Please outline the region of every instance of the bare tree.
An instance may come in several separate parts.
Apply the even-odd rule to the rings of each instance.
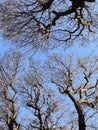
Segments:
[[[47,47],[49,44],[51,48],[55,46],[62,45],[63,42],[64,44],[69,46],[76,38],[83,39],[85,40],[87,34],[91,32],[96,32],[98,23],[97,12],[96,5],[97,7],[97,1],[93,0],[43,0],[19,0],[5,0],[1,2],[0,7],[1,8],[0,13],[0,27],[2,31],[4,37],[10,39],[17,41],[18,45],[23,46],[31,46],[34,48],[38,48]],[[89,38],[90,40],[90,35]]]
[[[30,59],[30,64],[27,60],[27,65],[25,64],[25,69],[22,74],[21,65],[24,68],[21,63],[21,55],[17,52],[9,52],[4,55],[0,60],[0,129],[13,130],[59,130],[63,130],[69,127],[68,125],[67,125],[69,121],[66,117],[66,113],[68,108],[67,104],[63,104],[63,99],[61,96],[59,99],[58,95],[52,88],[48,87],[49,85],[50,84],[46,84],[46,80],[44,76],[43,77],[43,72],[42,67],[39,62],[34,62],[34,60]]]
[[[50,71],[50,81],[55,84],[58,88],[60,93],[64,95],[67,95],[68,97],[72,102],[77,113],[78,117],[78,124],[79,130],[86,130],[86,128],[89,129],[98,129],[96,123],[94,124],[91,123],[91,119],[93,119],[93,117],[96,117],[97,119],[98,113],[98,74],[97,76],[98,70],[98,58],[96,57],[89,59],[89,57],[83,58],[79,58],[71,56],[69,57],[62,57],[58,55],[53,55],[49,60],[47,63],[48,68]],[[88,121],[89,119],[90,121],[90,122]]]
[[[19,67],[20,56],[19,53],[13,52],[14,53],[10,52],[12,53],[6,53],[6,56],[2,57],[0,60],[0,126],[2,126],[2,129],[7,130],[7,129],[10,130],[14,130],[15,127],[16,129],[17,130],[18,130],[20,126],[18,122],[17,121],[17,110],[16,101],[17,95],[17,91],[15,87],[16,79]]]
[[[46,63],[46,70],[41,67],[43,67],[40,63],[40,61],[35,62],[31,57],[27,62],[27,66],[25,63],[25,70],[21,74],[21,65],[23,67],[20,61],[21,59],[20,54],[15,52],[11,53],[6,53],[6,55],[0,59],[0,125],[1,129],[15,130],[66,130],[64,129],[71,130],[77,130],[77,129],[81,130],[98,129],[97,122],[98,121],[94,119],[98,117],[98,74],[97,76],[98,70],[98,58],[96,57],[91,58],[87,57],[83,58],[79,58],[71,56],[66,57],[66,59],[58,55],[52,55]],[[55,86],[57,87],[59,91],[55,90]]]
[[[26,110],[26,113],[30,113],[29,118],[27,114],[22,117],[22,123],[26,130],[28,129],[29,130],[64,130],[66,127],[67,129],[67,122],[65,125],[65,123],[60,124],[60,120],[61,122],[65,117],[63,116],[66,115],[67,107],[64,109],[61,108],[65,106],[60,104],[63,103],[63,101],[59,101],[61,100],[56,96],[56,94],[53,89],[47,87],[46,88],[43,80],[43,76],[42,73],[38,67],[39,65],[40,64],[36,62],[36,65],[35,63],[30,61],[31,66],[29,71],[22,77],[22,83],[20,83],[20,90],[19,92],[21,96],[21,99],[23,103]],[[24,124],[23,120],[26,120],[26,123],[27,125]]]

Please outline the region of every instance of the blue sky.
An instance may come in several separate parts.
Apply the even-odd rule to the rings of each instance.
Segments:
[[[62,48],[58,48],[51,51],[52,53],[56,53],[54,52],[59,53],[59,51],[62,55],[62,53],[70,55],[68,54],[75,54],[79,56],[84,56],[82,57],[86,56],[90,55],[89,56],[93,54],[98,55],[98,47],[97,40],[95,41],[92,42],[94,43],[88,43],[88,45],[86,46],[82,46],[77,43],[76,45],[72,46],[71,46],[65,50],[62,50]],[[4,52],[10,48],[13,48],[14,46],[14,44],[10,44],[10,42],[6,40],[3,39],[1,35],[0,38],[0,55],[4,54]],[[34,54],[34,55],[31,53],[34,51],[31,50],[29,54],[29,56],[32,55],[33,55],[34,58],[35,59],[39,59],[44,61],[44,59],[46,59],[47,52],[41,52],[41,50],[40,50],[35,53]],[[94,35],[93,33],[93,35],[92,38]],[[50,52],[49,54],[51,54]]]
[[[71,54],[74,53],[80,56],[84,56],[92,54],[96,54],[97,56],[98,52],[98,44],[96,43],[91,43],[87,46],[84,46],[84,47],[80,45],[79,47],[79,45],[75,45],[70,47],[63,51],[63,53],[67,54]],[[2,35],[0,38],[0,54],[2,54],[7,50],[10,48],[14,48],[12,47],[14,46],[7,41],[3,40]],[[37,51],[39,52],[35,53],[34,57],[35,55],[35,58],[41,59],[43,56],[44,58],[47,52],[43,53],[45,52]],[[62,52],[62,49],[59,49],[55,51],[51,51],[54,52]],[[32,52],[31,53],[32,55]]]
[[[1,35],[0,38],[0,54],[2,54],[11,47],[12,48],[10,45],[10,43],[9,42],[4,40]]]

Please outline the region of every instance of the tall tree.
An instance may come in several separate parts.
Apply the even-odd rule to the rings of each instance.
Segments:
[[[57,55],[53,55],[49,60],[47,63],[48,68],[50,71],[50,81],[55,84],[58,88],[60,93],[64,95],[67,95],[70,100],[72,101],[73,105],[76,110],[78,117],[78,126],[79,130],[84,130],[92,128],[93,129],[98,129],[97,126],[91,125],[93,123],[89,122],[89,123],[85,121],[90,119],[89,117],[90,117],[96,113],[96,117],[98,112],[98,74],[97,76],[98,70],[98,59],[97,57],[93,57],[93,59],[89,59],[89,57],[82,58],[78,58],[74,57],[73,56],[64,58],[66,56],[62,57]],[[88,114],[89,116],[88,118]]]
[[[77,38],[84,40],[87,38],[87,34],[91,33],[92,32],[96,32],[98,19],[97,16],[97,11],[96,4],[97,6],[97,1],[93,0],[58,0],[30,0],[26,1],[27,0],[5,0],[1,2],[0,7],[0,27],[2,30],[3,35],[5,38],[12,39],[16,41],[17,41],[18,45],[23,46],[31,46],[34,48],[39,47],[37,48],[47,47],[49,44],[51,48],[54,46],[62,45],[62,43],[69,46],[72,42],[73,41]],[[89,38],[90,40],[90,35]]]
[[[0,130],[32,130],[56,130],[68,128],[67,124],[68,122],[65,118],[67,110],[67,107],[64,106],[62,98],[59,99],[59,98],[55,92],[52,88],[48,88],[44,80],[43,74],[41,70],[41,66],[39,62],[34,62],[34,60],[30,59],[30,64],[28,63],[27,62],[28,70],[25,63],[25,67],[23,70],[23,65],[21,62],[21,54],[18,52],[7,52],[0,60]],[[63,119],[64,123],[61,123]],[[65,109],[62,108],[65,107]]]
[[[16,101],[17,95],[17,89],[15,87],[16,80],[17,74],[19,70],[20,57],[19,53],[13,52],[9,53],[6,53],[6,55],[0,59],[0,125],[4,130],[6,129],[10,130],[14,130],[15,127],[18,130],[20,126],[17,120],[17,115],[18,117],[17,112],[18,114]]]
[[[27,130],[31,129],[38,130],[58,130],[62,129],[63,130],[68,127],[67,124],[68,123],[62,123],[60,124],[61,121],[65,119],[62,118],[65,118],[64,115],[66,116],[67,108],[63,109],[64,105],[63,104],[63,99],[61,102],[60,100],[55,92],[52,88],[46,87],[43,75],[41,71],[41,68],[37,67],[41,64],[37,62],[33,62],[35,61],[31,59],[30,62],[30,66],[32,66],[28,69],[28,73],[27,71],[22,77],[19,87],[20,85],[19,91],[21,98],[21,102],[25,103],[24,104],[25,109],[25,113],[29,113],[29,118],[27,114],[23,115],[22,119],[20,120],[24,120],[25,118],[26,124],[22,121],[21,124],[26,127],[24,128]]]

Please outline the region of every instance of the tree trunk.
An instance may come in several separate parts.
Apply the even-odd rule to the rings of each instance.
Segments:
[[[86,130],[85,119],[83,112],[81,110],[81,113],[78,113],[78,120],[79,130]]]
[[[79,130],[86,130],[85,117],[83,113],[83,110],[80,103],[74,98],[70,91],[67,91],[67,93],[69,97],[74,104],[78,115],[78,124]]]
[[[10,124],[9,126],[9,130],[13,130],[13,124]]]

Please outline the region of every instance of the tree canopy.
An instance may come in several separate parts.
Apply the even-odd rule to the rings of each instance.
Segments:
[[[65,61],[63,56],[55,55],[51,56],[46,62],[44,66],[40,64],[40,62],[33,59],[29,59],[27,65],[22,63],[21,62],[21,54],[14,52],[7,52],[5,56],[1,58],[0,63],[0,127],[5,130],[14,130],[15,127],[18,130],[66,130],[70,129],[75,130],[98,130],[97,122],[98,123],[97,119],[98,115],[98,74],[97,76],[98,70],[98,58],[94,56],[93,59],[88,57],[82,58],[75,57],[73,62],[73,56],[67,56]],[[27,68],[28,65],[28,70]]]
[[[15,40],[18,45],[23,46],[28,46],[30,45],[35,48],[37,47],[41,48],[47,46],[52,48],[53,47],[62,45],[63,43],[68,46],[76,39],[84,40],[91,39],[91,35],[88,37],[89,33],[95,33],[97,30],[98,26],[98,20],[97,5],[97,1],[93,0],[42,0],[27,0],[29,1],[23,0],[3,0],[0,5],[1,9],[0,14],[0,26],[2,30],[3,36],[6,38]]]
[[[36,57],[32,57],[31,55],[23,55],[24,50],[21,49],[17,51],[15,47],[14,50],[8,49],[10,50],[0,57],[0,130],[55,130],[98,130],[98,122],[96,119],[98,116],[98,60],[97,56],[89,56],[81,57],[71,54],[66,56],[66,52],[62,53],[58,48],[62,46],[68,47],[73,44],[77,42],[83,45],[87,44],[89,40],[93,40],[96,36],[98,25],[97,1],[93,0],[4,0],[0,2],[0,29],[2,34],[5,39],[9,40],[17,46],[22,47],[26,47],[30,49],[45,49],[56,48],[56,53],[53,49],[53,55],[51,50],[48,56],[44,59],[36,60]]]

